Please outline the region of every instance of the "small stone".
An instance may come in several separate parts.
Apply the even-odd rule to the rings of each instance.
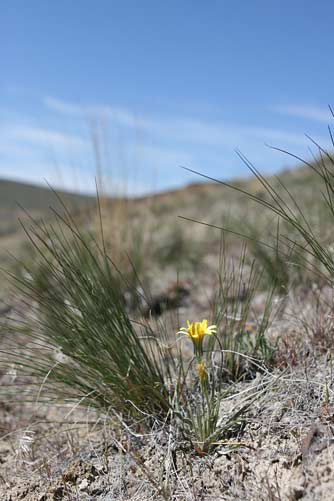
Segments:
[[[63,486],[57,486],[53,491],[53,500],[55,501],[59,501],[63,498],[65,494]]]
[[[84,480],[82,480],[78,487],[80,491],[83,491],[87,489],[89,485],[89,483],[86,477]]]
[[[301,499],[304,495],[305,494],[305,490],[302,488],[295,488],[292,494],[293,497],[292,498],[293,500],[297,500]]]

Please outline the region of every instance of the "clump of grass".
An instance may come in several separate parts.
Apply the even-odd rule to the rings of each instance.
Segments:
[[[169,386],[174,362],[162,339],[146,324],[136,325],[132,323],[126,311],[119,287],[119,277],[103,246],[100,248],[96,241],[83,236],[68,213],[63,216],[57,213],[55,222],[48,226],[34,221],[30,228],[26,230],[31,243],[41,260],[44,269],[26,268],[25,276],[12,275],[16,289],[24,296],[30,315],[13,321],[2,329],[11,335],[7,340],[7,348],[1,351],[1,363],[5,366],[17,365],[19,374],[32,376],[40,389],[38,397],[39,401],[62,398],[68,401],[79,401],[84,405],[95,407],[106,412],[111,408],[130,416],[139,408],[156,415],[165,415],[169,408]],[[19,334],[28,336],[29,350],[20,350],[16,341]],[[44,281],[41,285],[41,275]]]
[[[260,225],[248,220],[246,229],[245,225],[241,223],[241,233],[250,235],[247,241],[248,247],[254,260],[257,262],[257,266],[263,268],[263,286],[264,290],[271,289],[274,284],[278,294],[283,295],[287,294],[291,278],[291,270],[289,264],[290,261],[284,257],[279,251],[279,225],[277,225],[277,230],[275,236],[271,234],[272,221],[265,222]],[[271,239],[266,246],[262,241],[262,235],[271,235]]]
[[[258,270],[255,260],[251,261],[250,265],[247,265],[247,255],[245,247],[241,250],[240,256],[236,259],[228,260],[222,244],[220,261],[219,286],[214,302],[214,321],[217,326],[217,335],[210,340],[209,347],[211,351],[222,350],[222,376],[228,380],[236,380],[250,376],[259,369],[259,365],[266,365],[270,363],[275,350],[275,345],[267,338],[267,333],[275,314],[274,302],[276,289],[275,283],[264,295],[261,315],[255,312],[253,305],[256,295],[261,288],[261,282],[264,274]],[[253,364],[252,360],[256,360],[257,364]]]
[[[196,271],[200,267],[203,255],[203,249],[200,243],[190,239],[179,224],[176,224],[171,227],[169,232],[164,238],[162,242],[158,242],[155,246],[153,253],[153,258],[161,267],[174,266],[176,265],[186,270],[188,269]]]
[[[326,353],[333,352],[334,347],[333,343],[334,327],[334,310],[333,297],[325,297],[325,295],[321,293],[321,289],[314,283],[312,288],[309,292],[308,304],[308,308],[302,310],[298,316],[298,324],[301,324],[305,335],[304,337],[308,340],[310,346],[314,349],[321,353]]]

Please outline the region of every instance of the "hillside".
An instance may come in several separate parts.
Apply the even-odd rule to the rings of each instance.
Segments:
[[[15,181],[0,179],[0,209],[5,209],[9,210],[16,209],[18,203],[28,210],[38,210],[42,211],[47,209],[52,204],[56,202],[55,196],[47,186],[43,187]],[[72,207],[80,206],[91,201],[93,197],[56,190],[67,205],[68,204]]]
[[[2,216],[0,219],[0,224],[7,224],[15,219],[21,207],[30,212],[44,214],[48,212],[50,206],[57,210],[61,207],[56,195],[46,184],[45,187],[31,184],[8,180],[0,179],[0,212]],[[189,201],[191,205],[193,194],[202,197],[214,196],[220,197],[222,193],[230,199],[235,201],[235,194],[229,190],[225,190],[221,185],[199,176],[199,183],[191,183],[183,188],[157,193],[159,194],[133,198],[134,203],[141,205],[142,202],[159,203],[164,203],[176,199],[184,197],[184,205],[188,205],[187,197],[190,197]],[[315,183],[315,174],[303,167],[283,172],[279,175],[285,183],[291,187],[297,185],[303,185],[303,188],[311,183]],[[81,208],[95,202],[95,196],[86,195],[59,190],[55,190],[68,209],[75,210]],[[249,178],[242,180],[228,181],[245,190],[255,192],[261,189],[258,183],[253,177],[249,176]]]
[[[16,231],[18,227],[17,224],[17,217],[23,214],[20,206],[33,215],[38,217],[46,214],[50,206],[54,207],[56,210],[61,207],[54,193],[47,187],[42,187],[14,181],[0,179],[0,236],[7,235]],[[93,197],[65,192],[57,191],[57,192],[67,207],[76,210],[81,207],[90,203],[93,201]]]

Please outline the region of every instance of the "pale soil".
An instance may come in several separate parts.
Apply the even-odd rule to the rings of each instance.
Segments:
[[[152,436],[136,438],[107,429],[89,432],[83,424],[79,432],[73,432],[71,436],[57,435],[54,427],[47,440],[43,438],[41,444],[35,443],[32,457],[17,450],[3,447],[2,455],[3,471],[2,499],[8,501],[21,500],[129,500],[165,499],[158,493],[158,488],[165,487],[166,499],[195,500],[242,500],[292,500],[296,499],[315,500],[332,499],[334,459],[333,428],[334,410],[330,405],[324,404],[324,381],[331,381],[329,363],[324,358],[309,362],[306,374],[304,369],[273,374],[281,377],[264,398],[254,406],[248,414],[246,426],[230,444],[219,446],[211,456],[200,457],[189,451],[184,452],[175,444],[168,444],[168,430],[158,429],[152,431]],[[35,427],[36,441],[45,426]],[[232,446],[237,443],[241,444],[236,448]]]
[[[185,450],[182,444],[170,440],[170,429],[161,423],[156,423],[149,435],[139,426],[134,432],[136,437],[121,429],[118,424],[99,421],[95,414],[74,409],[66,420],[68,424],[57,425],[70,410],[34,406],[3,404],[0,409],[3,438],[0,443],[1,481],[0,499],[4,501],[95,500],[154,500],[165,499],[186,501],[209,500],[333,500],[334,476],[334,438],[333,371],[331,358],[321,346],[314,346],[314,339],[307,337],[298,319],[303,317],[311,326],[317,313],[311,295],[301,302],[292,294],[287,300],[285,314],[275,320],[268,335],[272,337],[282,336],[286,343],[278,349],[277,362],[280,366],[266,375],[258,374],[255,380],[237,384],[236,392],[258,387],[266,380],[269,385],[262,398],[254,403],[247,414],[245,424],[228,443],[219,446],[211,456],[200,457],[193,451]],[[190,297],[179,312],[181,318],[204,314],[208,287],[203,287],[195,307]],[[231,405],[236,405],[238,400],[225,404],[221,414],[229,413]],[[294,366],[287,364],[289,348],[294,352]],[[327,303],[330,291],[324,289]]]

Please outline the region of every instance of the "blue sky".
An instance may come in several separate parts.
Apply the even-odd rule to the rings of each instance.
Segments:
[[[46,177],[53,185],[83,191],[93,191],[96,163],[100,162],[109,190],[139,193],[176,187],[199,179],[179,168],[184,165],[212,176],[226,179],[247,175],[247,169],[236,156],[235,149],[239,148],[264,172],[272,172],[294,164],[291,159],[267,148],[268,143],[307,157],[309,144],[303,133],[308,133],[325,145],[329,145],[327,126],[331,118],[326,105],[333,103],[334,68],[332,60],[334,5],[332,1],[296,0],[265,1],[217,0],[140,1],[131,0],[31,1],[4,0],[1,4],[0,37],[0,176],[42,183]],[[94,144],[98,146],[98,162],[94,151]]]

